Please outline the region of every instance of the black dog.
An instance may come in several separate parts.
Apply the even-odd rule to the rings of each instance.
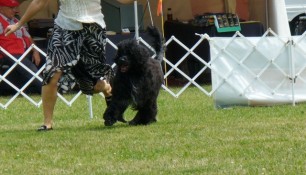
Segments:
[[[147,47],[140,44],[134,39],[123,40],[117,45],[118,47],[117,54],[114,60],[117,66],[115,76],[112,82],[112,100],[108,106],[104,114],[105,126],[111,126],[118,121],[126,122],[123,116],[126,109],[131,106],[133,110],[137,110],[137,115],[128,123],[131,125],[145,125],[158,121],[156,120],[157,110],[157,99],[163,80],[163,73],[161,65],[161,62],[163,58],[164,50],[162,37],[159,31],[156,27],[148,27],[148,33],[153,37],[153,46],[156,52],[155,59],[150,57],[154,54]]]

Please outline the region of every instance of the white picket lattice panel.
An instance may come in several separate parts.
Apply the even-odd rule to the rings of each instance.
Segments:
[[[222,108],[237,105],[264,106],[278,104],[287,104],[306,101],[306,85],[305,80],[306,76],[305,63],[306,56],[305,51],[301,48],[305,47],[305,34],[301,36],[286,38],[281,38],[269,29],[262,37],[244,37],[238,33],[232,38],[213,38],[210,43],[211,49],[212,87],[214,91],[214,97],[216,108]]]
[[[199,40],[190,48],[173,36],[165,42],[165,46],[175,43],[184,49],[186,53],[174,63],[165,57],[163,58],[165,70],[165,82],[175,72],[179,74],[185,81],[180,87],[173,88],[165,83],[162,88],[177,99],[188,87],[193,86],[197,87],[204,95],[213,96],[217,107],[225,107],[233,105],[265,105],[283,103],[294,103],[306,100],[306,50],[305,52],[306,44],[305,33],[301,36],[286,38],[281,38],[269,29],[262,37],[245,37],[238,32],[233,37],[221,38],[211,38],[206,34],[194,34],[199,36]],[[18,59],[14,57],[0,47],[1,51],[16,63],[11,67],[2,75],[0,75],[0,83],[5,82],[15,89],[16,93],[6,100],[3,100],[0,96],[0,108],[6,109],[20,96],[26,98],[29,102],[38,107],[42,104],[41,99],[34,98],[30,95],[24,94],[24,89],[35,79],[42,81],[38,75],[42,72],[44,66],[35,74],[20,62],[29,53],[32,48],[37,49],[43,56],[47,56],[41,49],[33,45]],[[18,64],[32,74],[33,78],[20,89],[6,79],[9,74]],[[188,56],[193,56],[201,65],[201,69],[191,78],[182,68],[184,63],[188,58]],[[195,53],[195,49],[205,40],[209,41],[211,57],[208,62],[203,58]],[[209,90],[204,86],[196,81],[206,70],[212,73],[212,86]],[[70,107],[82,93],[77,91],[71,99],[67,99],[64,95],[58,94],[59,99]],[[144,40],[140,36],[139,41],[153,51],[155,50]],[[118,48],[111,40],[107,39],[107,43],[116,50]],[[91,97],[88,96],[89,108],[91,108]]]

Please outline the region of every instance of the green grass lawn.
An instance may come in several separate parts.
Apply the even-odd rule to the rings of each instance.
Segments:
[[[84,95],[76,101],[71,108],[59,100],[56,106],[54,122],[54,130],[50,132],[36,132],[36,128],[40,126],[43,120],[41,108],[37,108],[23,98],[16,99],[7,110],[0,110],[0,174],[110,174],[148,175],[153,174],[269,174],[277,175],[284,174],[306,174],[306,104],[299,104],[295,106],[287,105],[268,107],[236,107],[229,109],[215,109],[212,98],[208,97],[195,88],[189,88],[179,98],[175,98],[162,90],[159,99],[159,105],[158,122],[148,126],[129,126],[117,122],[113,127],[104,127],[102,116],[105,109],[104,99],[99,96],[93,96],[93,104],[94,118],[90,120],[86,99]],[[126,119],[131,119],[135,112],[129,110],[126,115]]]

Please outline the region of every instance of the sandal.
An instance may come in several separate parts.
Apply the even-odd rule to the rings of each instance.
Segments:
[[[49,128],[45,125],[40,126],[37,130],[38,131],[49,131],[53,129],[52,127],[50,128]]]

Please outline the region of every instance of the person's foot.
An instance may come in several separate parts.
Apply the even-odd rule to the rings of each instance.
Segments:
[[[49,128],[45,125],[40,126],[37,130],[38,131],[49,131],[54,129],[51,127]]]

